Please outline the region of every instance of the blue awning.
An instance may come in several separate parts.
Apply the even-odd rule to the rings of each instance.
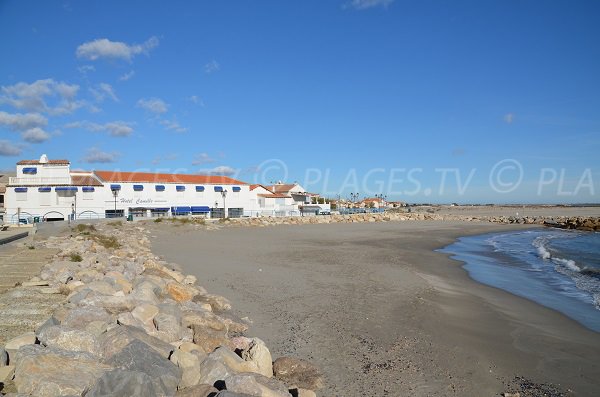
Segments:
[[[121,185],[119,184],[111,184],[110,187],[111,190],[121,190]]]
[[[185,186],[181,185],[177,185],[176,187],[176,191],[185,191]]]
[[[63,186],[61,187],[55,187],[55,191],[78,191],[78,189],[77,187],[69,186]]]
[[[168,212],[169,210],[169,208],[151,208],[151,212]]]
[[[204,186],[196,186],[196,192],[204,192],[205,188]]]
[[[191,212],[191,208],[188,206],[179,206],[177,207],[171,207],[171,212],[176,215],[181,215],[188,214]]]
[[[135,191],[143,191],[143,185],[133,185],[134,192]]]
[[[223,191],[223,187],[221,186],[215,186],[214,189],[215,192],[221,192]]]
[[[35,167],[26,167],[22,169],[23,174],[37,174],[37,168]]]
[[[234,186],[232,189],[233,192],[239,192],[241,191],[241,187]]]
[[[155,190],[161,192],[165,190],[165,186],[163,185],[155,185]]]
[[[38,192],[51,192],[51,187],[39,187],[38,190]]]
[[[193,206],[189,208],[192,210],[190,211],[194,214],[201,213],[209,213],[210,211],[210,207],[206,206]]]
[[[27,192],[28,189],[25,187],[17,187],[16,189],[15,187],[15,192]]]
[[[82,187],[82,191],[85,192],[94,192],[95,190],[95,188],[93,187]]]

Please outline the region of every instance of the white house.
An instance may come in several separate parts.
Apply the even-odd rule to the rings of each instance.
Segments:
[[[86,172],[71,172],[69,160],[50,160],[44,155],[38,160],[24,160],[17,163],[16,176],[10,178],[6,188],[5,201],[5,223],[15,223],[22,219],[32,220],[37,217],[40,221],[65,220],[71,218],[84,219],[131,215],[137,217],[172,215],[197,215],[217,217],[229,216],[234,217],[243,216],[244,208],[250,206],[252,202],[248,184],[225,176],[102,171]]]

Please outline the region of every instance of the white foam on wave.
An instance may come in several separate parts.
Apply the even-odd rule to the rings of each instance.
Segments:
[[[578,272],[582,271],[580,267],[576,265],[575,261],[567,259],[557,258],[552,258],[553,262],[559,265],[563,265],[564,266],[570,270],[576,272]]]

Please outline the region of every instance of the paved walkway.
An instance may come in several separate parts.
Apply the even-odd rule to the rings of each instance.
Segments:
[[[51,259],[59,250],[43,248],[30,249],[32,237],[28,237],[5,245],[0,245],[0,346],[4,345],[6,341],[25,332],[33,330],[51,316],[53,311],[65,300],[66,296],[59,294],[52,294],[44,293],[44,287],[28,287],[14,286],[26,281],[39,274],[42,267],[51,261]]]

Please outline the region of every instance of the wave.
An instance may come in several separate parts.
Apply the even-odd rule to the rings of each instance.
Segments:
[[[553,237],[549,236],[543,236],[535,239],[532,244],[537,250],[538,256],[545,261],[550,260],[557,265],[561,265],[574,272],[582,273],[582,268],[579,267],[574,260],[562,258],[554,256],[550,249],[548,249],[546,245],[547,241]]]

